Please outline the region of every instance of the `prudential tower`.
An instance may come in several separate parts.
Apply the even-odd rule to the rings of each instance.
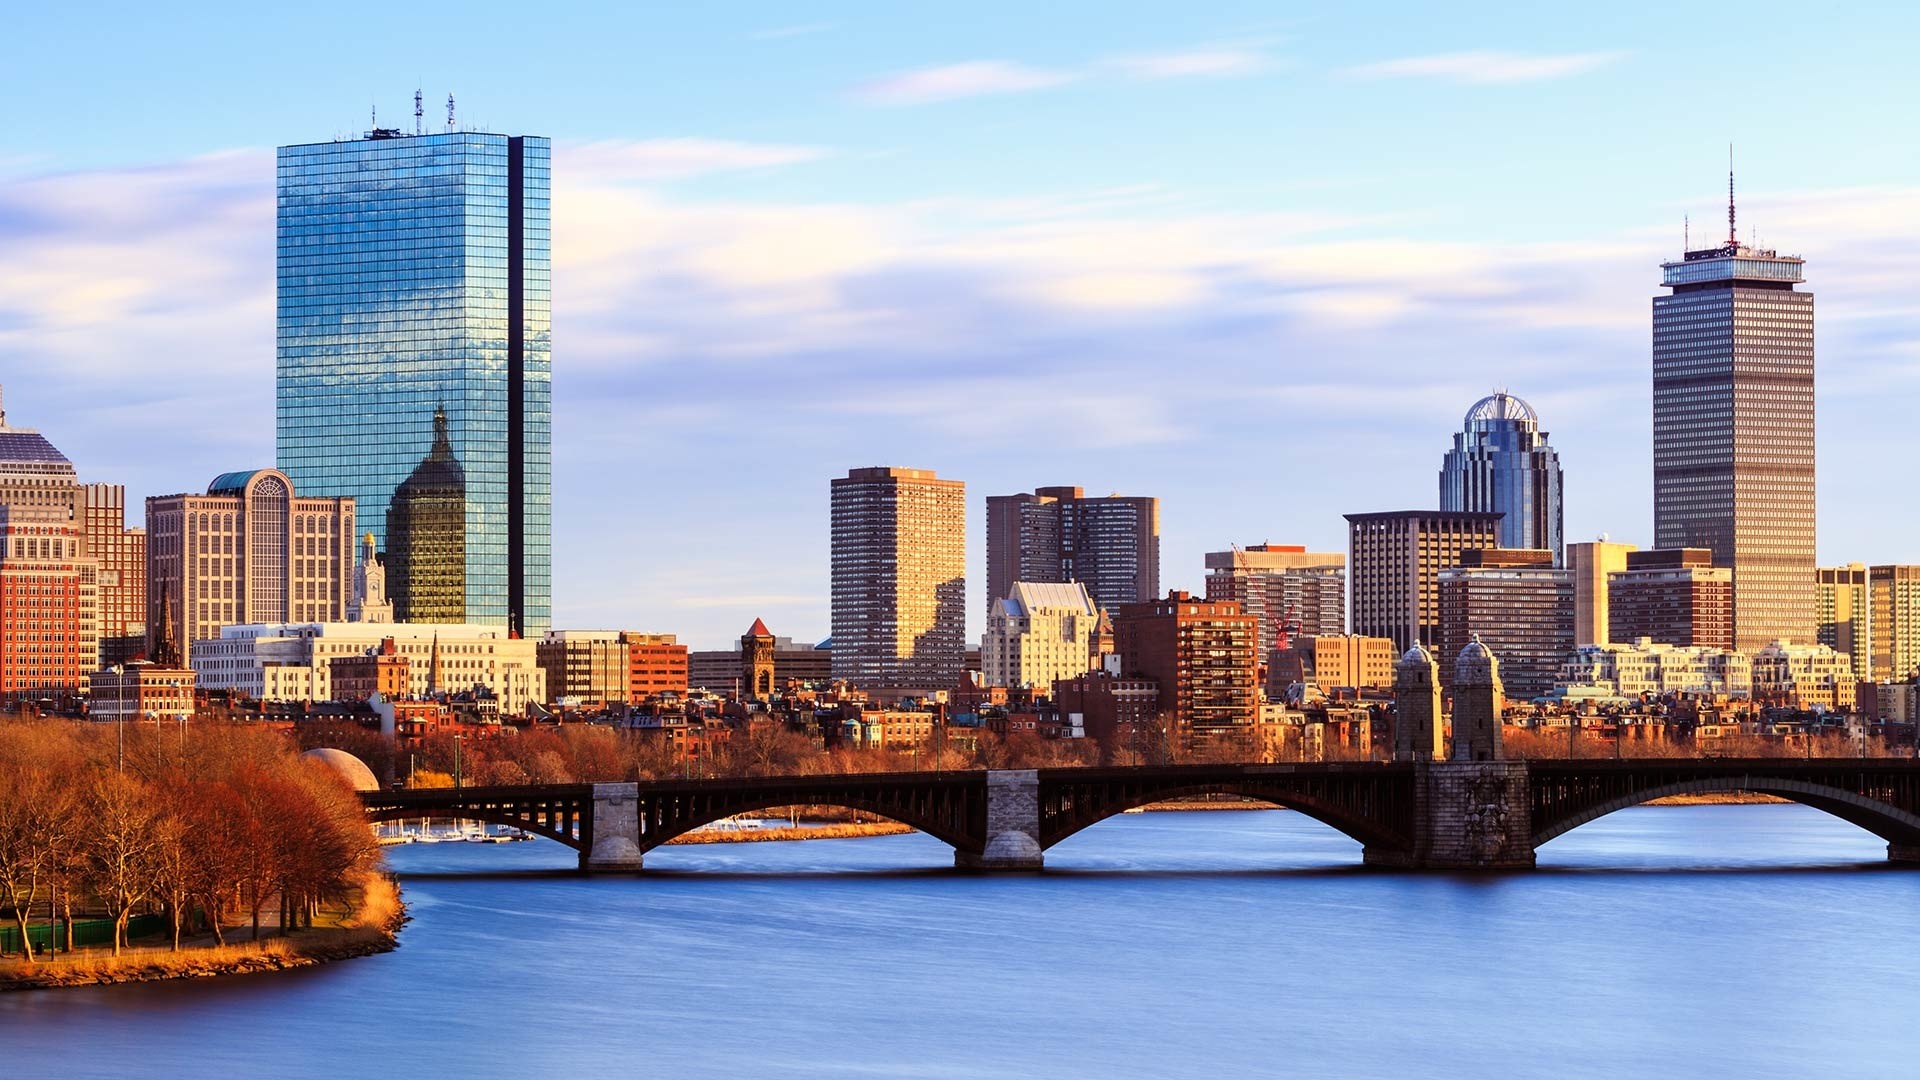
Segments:
[[[1697,547],[1712,549],[1716,564],[1733,569],[1735,648],[1749,652],[1781,638],[1808,644],[1815,640],[1815,501],[1814,296],[1800,290],[1805,260],[1738,242],[1730,171],[1727,240],[1718,246],[1686,251],[1682,259],[1661,264],[1668,294],[1653,298],[1653,428],[1655,545],[1662,548]]]

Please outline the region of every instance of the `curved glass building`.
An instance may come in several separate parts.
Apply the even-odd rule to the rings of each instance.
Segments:
[[[1454,446],[1445,456],[1439,476],[1440,508],[1444,511],[1498,512],[1504,515],[1497,529],[1500,547],[1552,550],[1555,565],[1563,565],[1562,504],[1562,473],[1555,450],[1549,446],[1534,409],[1522,399],[1501,391],[1481,399],[1466,413],[1462,432],[1454,436]]]

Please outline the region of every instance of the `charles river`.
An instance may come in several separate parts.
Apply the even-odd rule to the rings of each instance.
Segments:
[[[1045,875],[973,876],[951,872],[948,848],[919,834],[850,840],[687,846],[652,852],[639,879],[587,879],[551,871],[573,866],[574,853],[553,843],[415,845],[388,850],[413,915],[398,952],[304,971],[218,980],[0,995],[0,1077],[52,1077],[1241,1077],[1920,1077],[1920,872],[1885,868],[1880,840],[1810,808],[1771,805],[1636,808],[1598,820],[1541,848],[1541,872],[1481,877],[1362,872],[1356,844],[1297,813],[1245,811],[1128,814],[1088,829],[1050,851]]]

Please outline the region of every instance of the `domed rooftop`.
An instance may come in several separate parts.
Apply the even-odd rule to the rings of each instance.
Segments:
[[[1429,664],[1433,663],[1432,654],[1422,645],[1416,642],[1410,649],[1406,651],[1402,658],[1402,663],[1418,663]]]
[[[378,781],[367,765],[354,755],[335,748],[316,748],[304,752],[301,757],[306,760],[318,762],[332,769],[344,778],[355,790],[361,792],[379,790]]]
[[[1538,416],[1534,409],[1523,400],[1502,390],[1487,396],[1476,402],[1466,414],[1465,425],[1470,429],[1477,423],[1506,420],[1538,424]]]
[[[1472,639],[1461,651],[1459,655],[1459,660],[1483,660],[1492,658],[1492,652],[1480,639],[1476,633]]]

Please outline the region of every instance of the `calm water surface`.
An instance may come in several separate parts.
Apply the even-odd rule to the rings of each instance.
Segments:
[[[677,847],[650,854],[642,879],[586,879],[540,872],[573,866],[573,852],[548,842],[390,848],[413,916],[397,952],[302,972],[197,982],[0,995],[0,1078],[42,1077],[1206,1077],[1920,1077],[1920,872],[1885,869],[1883,843],[1854,827],[1800,806],[1640,808],[1605,817],[1545,846],[1537,873],[1461,878],[1358,871],[1358,845],[1296,813],[1224,812],[1123,815],[1050,850],[1042,876],[981,877],[952,874],[949,848],[919,834],[854,840]]]

